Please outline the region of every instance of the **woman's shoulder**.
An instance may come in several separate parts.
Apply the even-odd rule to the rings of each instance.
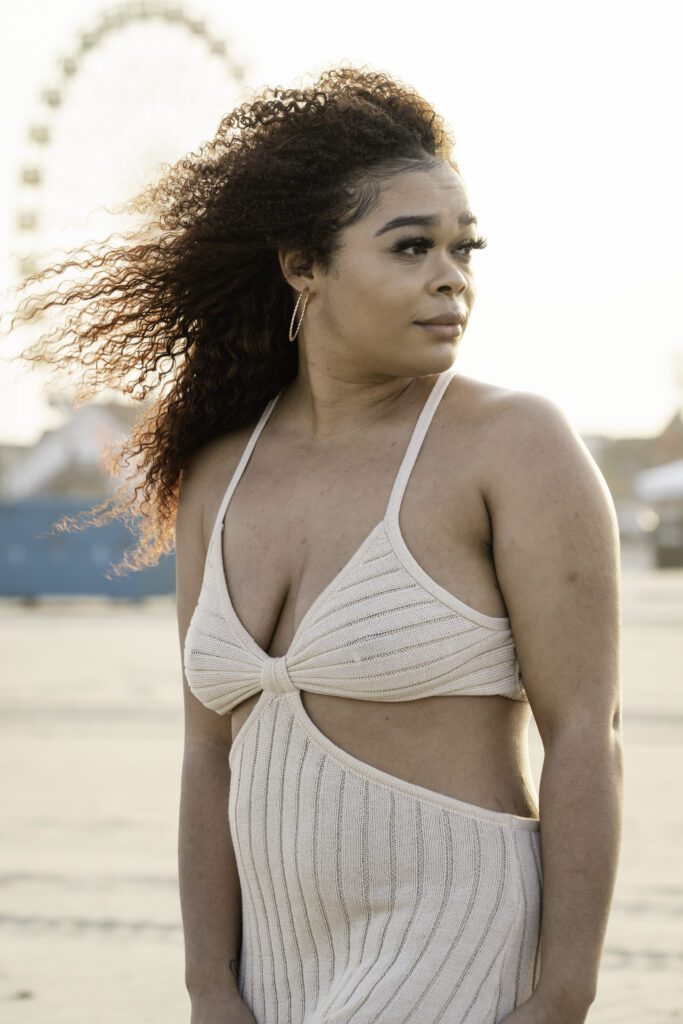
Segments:
[[[497,386],[469,378],[462,378],[461,405],[473,428],[467,438],[477,454],[484,496],[490,512],[503,512],[509,517],[514,510],[520,528],[532,509],[547,508],[552,504],[559,509],[558,515],[566,516],[573,510],[578,518],[582,508],[591,504],[605,520],[605,529],[610,531],[615,517],[613,502],[603,474],[572,420],[556,401],[539,393]],[[457,396],[454,392],[450,406],[455,407]]]
[[[193,508],[195,517],[201,521],[203,536],[208,539],[222,499],[243,452],[243,450],[255,423],[251,422],[232,429],[201,444],[188,460],[182,472],[179,490],[178,507]]]
[[[558,403],[546,396],[529,390],[520,390],[457,374],[446,393],[446,405],[451,416],[456,416],[470,424],[482,436],[488,437],[494,444],[496,450],[502,453],[509,445],[517,446],[521,443],[533,442],[534,436],[549,431],[556,434],[572,435],[575,440],[579,438],[578,432]]]
[[[547,396],[531,391],[513,389],[468,377],[459,376],[447,393],[446,432],[460,457],[454,460],[458,473],[464,464],[469,465],[479,484],[488,507],[505,508],[518,492],[541,495],[545,488],[561,487],[562,493],[583,487],[605,489],[604,480],[598,466],[574,424],[559,404]]]

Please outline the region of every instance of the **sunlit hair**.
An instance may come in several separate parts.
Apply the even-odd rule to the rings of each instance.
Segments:
[[[21,353],[21,359],[50,364],[78,380],[78,403],[108,387],[143,403],[143,414],[114,461],[135,466],[135,477],[118,485],[113,495],[92,509],[61,520],[56,529],[81,529],[120,517],[138,531],[138,542],[111,571],[118,574],[156,564],[161,555],[173,550],[175,516],[181,474],[197,451],[210,441],[250,422],[278,390],[297,375],[298,346],[287,338],[296,295],[282,275],[277,250],[297,253],[303,268],[315,261],[324,273],[333,269],[343,230],[370,212],[378,203],[382,181],[392,174],[430,168],[442,160],[459,171],[451,155],[454,141],[442,118],[411,88],[384,73],[342,64],[323,73],[307,88],[266,88],[224,116],[213,139],[174,164],[162,164],[162,174],[119,210],[140,217],[137,229],[118,236],[124,244],[88,243],[65,252],[62,259],[27,278],[17,290],[29,292],[13,311],[10,328],[36,320],[50,307],[67,306],[68,322],[42,335]],[[78,277],[39,295],[29,293],[36,282],[75,270]]]

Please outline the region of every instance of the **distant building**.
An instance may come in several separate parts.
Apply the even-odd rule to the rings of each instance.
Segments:
[[[683,417],[679,408],[659,434],[652,437],[622,438],[613,439],[598,437],[585,440],[604,476],[614,501],[622,541],[646,542],[654,557],[654,563],[657,567],[683,566]]]
[[[90,500],[102,499],[113,493],[118,481],[108,473],[103,462],[106,449],[125,440],[140,415],[140,408],[112,401],[105,403],[90,403],[72,411],[70,417],[57,428],[47,431],[34,444],[26,446],[7,445],[0,447],[0,499],[7,502],[46,497],[76,498]]]
[[[650,506],[656,514],[656,526],[652,534],[652,541],[655,557],[655,564],[660,567],[683,567],[683,459],[678,459],[643,471],[636,476],[634,484],[636,495]]]
[[[6,500],[5,493],[4,482],[13,466],[24,458],[30,449],[30,446],[9,444],[0,444],[0,500]]]
[[[643,471],[683,458],[683,417],[679,409],[659,434],[652,437],[620,438],[593,437],[585,440],[604,476],[616,505],[621,500],[632,500],[638,498],[634,485],[636,476]]]
[[[92,594],[139,599],[151,594],[172,594],[175,586],[174,555],[164,556],[156,566],[107,579],[105,573],[134,544],[134,537],[120,518],[98,527],[52,533],[52,526],[65,515],[73,516],[111,497],[122,477],[112,476],[105,466],[105,453],[126,440],[140,416],[141,408],[112,401],[85,405],[77,409],[67,408],[65,423],[44,433],[34,445],[0,445],[0,596],[34,600],[43,595]]]

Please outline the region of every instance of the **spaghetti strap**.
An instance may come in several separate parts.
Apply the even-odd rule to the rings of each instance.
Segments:
[[[403,459],[397,474],[388,503],[385,517],[385,521],[397,523],[402,498],[414,464],[435,412],[446,389],[456,371],[453,367],[441,373],[433,386],[417,420]]]
[[[213,526],[212,537],[218,532],[219,524],[222,530],[225,513],[234,491],[242,475],[260,435],[273,409],[284,389],[281,389],[265,406],[258,421],[253,430],[225,491]]]
[[[402,498],[414,464],[435,412],[450,381],[456,372],[452,367],[441,373],[433,386],[415,424],[410,440],[393,485],[386,509],[385,521],[397,521]],[[223,496],[213,527],[212,536],[223,526],[225,514],[230,501],[249,460],[260,435],[266,424],[284,388],[283,388],[266,404],[252,432]]]

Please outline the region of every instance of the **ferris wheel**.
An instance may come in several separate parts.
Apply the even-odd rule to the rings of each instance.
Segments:
[[[77,33],[69,53],[58,56],[52,76],[41,91],[38,109],[29,124],[18,181],[16,240],[12,253],[14,274],[20,281],[40,269],[49,250],[70,248],[114,229],[110,207],[126,201],[149,181],[161,162],[174,162],[213,136],[221,117],[239,101],[238,91],[245,77],[244,65],[233,57],[229,43],[209,30],[204,20],[191,16],[178,3],[136,2],[104,9],[90,26]]]

